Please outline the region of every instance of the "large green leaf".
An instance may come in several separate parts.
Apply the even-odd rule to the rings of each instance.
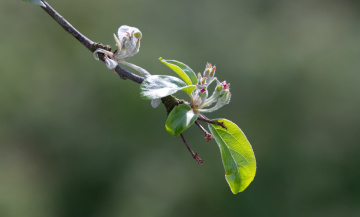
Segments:
[[[175,106],[171,112],[170,113],[166,121],[166,125],[165,126],[167,131],[170,135],[177,136],[192,125],[196,120],[198,116],[198,114],[194,113],[190,106],[183,104],[178,105],[180,106]]]
[[[31,3],[42,6],[42,7],[46,7],[46,5],[40,0],[23,0],[23,1]]]
[[[170,68],[176,73],[189,85],[193,85],[197,84],[197,77],[193,70],[188,66],[181,62],[174,60],[167,60],[160,58],[159,59],[159,60]]]
[[[213,121],[223,122],[227,128],[227,130],[218,125],[209,124],[209,128],[217,143],[220,149],[223,163],[225,170],[225,177],[231,189],[234,194],[241,192],[247,188],[249,184],[253,181],[256,171],[256,160],[251,146],[245,135],[237,125],[230,121],[225,119],[218,119]]]
[[[195,86],[196,85],[188,85],[180,79],[172,76],[158,75],[153,75],[148,77],[144,80],[140,86],[140,94],[142,98],[151,100],[154,99],[161,98],[172,94],[180,90],[182,90],[188,93],[189,94],[194,90]]]

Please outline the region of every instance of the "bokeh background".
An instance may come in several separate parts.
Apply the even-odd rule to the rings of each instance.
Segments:
[[[148,101],[140,100],[138,84],[120,79],[100,62],[95,61],[91,53],[61,28],[39,7],[18,0],[0,1],[0,217],[99,217],[132,216],[136,217],[255,216],[360,216],[360,60],[360,2],[356,0],[304,0],[300,1],[278,0],[221,0],[183,1],[161,0],[48,1],[51,5],[84,34],[92,40],[115,46],[112,35],[120,25],[125,24],[138,27],[143,33],[140,52],[129,61],[145,68],[153,74],[173,73],[156,59],[160,57],[182,61],[197,71],[203,71],[207,61],[217,64],[217,78],[231,83],[232,103],[207,116],[211,118],[225,117],[238,124],[246,134],[252,145],[257,159],[257,174],[252,184],[242,193],[233,196],[224,178],[224,172],[218,148],[215,142],[206,143],[199,129],[192,127],[184,133],[191,146],[206,162],[199,166],[191,157],[180,138],[174,138],[167,134],[164,127],[166,115],[164,106],[153,109]]]

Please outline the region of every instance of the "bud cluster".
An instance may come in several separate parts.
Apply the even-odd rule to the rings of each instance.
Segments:
[[[207,63],[204,71],[202,76],[200,72],[198,75],[198,82],[195,89],[192,93],[191,107],[197,112],[211,112],[216,110],[229,103],[230,102],[231,94],[229,89],[230,85],[225,82],[227,81],[219,82],[215,76],[216,66],[212,66],[212,63]],[[218,82],[215,89],[210,97],[208,97],[208,86],[214,81]],[[207,108],[214,104],[217,103],[211,108]]]

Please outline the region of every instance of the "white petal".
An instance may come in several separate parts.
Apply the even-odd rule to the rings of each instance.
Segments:
[[[132,32],[136,33],[140,33],[140,40],[142,36],[140,29],[139,31],[139,29],[135,27],[131,27],[126,25],[122,25],[118,30],[118,36],[120,39],[124,37],[125,36],[127,36],[127,33],[131,34]]]
[[[121,43],[122,39],[120,41],[118,37],[117,39],[117,37],[114,33],[114,38],[116,42],[117,48],[118,46],[118,51],[121,51],[122,47]]]
[[[95,50],[93,54],[95,59],[98,60],[99,60],[99,58],[97,54],[98,53],[102,53],[111,57],[113,56],[113,53],[109,51],[99,48]]]
[[[116,68],[118,64],[117,62],[111,59],[107,58],[105,59],[105,63],[107,67],[107,68],[112,69]]]
[[[127,36],[127,33],[125,33],[130,31],[128,30],[132,27],[126,25],[122,25],[118,30],[118,37],[121,41],[122,38]]]
[[[134,64],[124,61],[119,61],[119,63],[126,65],[130,67],[139,72],[142,76],[146,78],[150,76],[151,74],[146,70]]]
[[[158,107],[161,102],[161,98],[159,98],[151,100],[151,104],[153,108],[154,108]]]

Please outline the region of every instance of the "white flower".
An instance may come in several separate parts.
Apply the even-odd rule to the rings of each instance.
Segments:
[[[118,35],[117,37],[114,33],[114,38],[117,44],[118,50],[113,53],[113,58],[116,60],[120,61],[132,56],[139,52],[140,45],[140,41],[142,37],[142,33],[141,32],[138,28],[132,27],[126,25],[122,25],[118,30]]]
[[[99,60],[97,53],[102,53],[106,56],[105,61],[106,66],[110,69],[116,68],[117,64],[120,63],[131,67],[141,73],[142,76],[147,77],[151,74],[144,69],[131,63],[124,61],[128,58],[134,55],[139,52],[140,45],[140,41],[142,37],[142,33],[138,28],[132,27],[126,25],[122,25],[118,30],[118,37],[114,33],[114,38],[116,42],[118,49],[113,52],[102,49],[95,50],[94,54],[95,60]]]

